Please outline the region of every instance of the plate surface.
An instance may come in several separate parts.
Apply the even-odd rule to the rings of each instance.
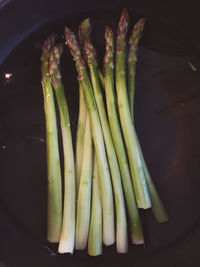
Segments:
[[[150,260],[170,251],[191,235],[199,228],[200,218],[200,196],[199,192],[200,184],[200,166],[199,162],[200,156],[199,138],[200,134],[200,92],[199,88],[200,80],[199,70],[193,71],[188,63],[193,59],[189,56],[177,55],[169,56],[171,50],[165,50],[166,54],[157,52],[163,50],[157,42],[157,51],[153,51],[147,24],[141,44],[139,48],[136,77],[135,120],[136,128],[142,148],[149,170],[168,211],[170,219],[168,223],[158,224],[150,211],[141,211],[146,243],[146,248],[129,245],[129,253],[125,255],[117,255],[114,246],[104,248],[103,256],[97,259],[89,257],[86,252],[75,252],[74,256],[57,256],[55,261],[75,264],[82,262],[89,264],[105,265],[113,264],[118,265],[150,261]],[[71,16],[44,26],[25,39],[14,49],[1,66],[0,95],[0,160],[1,164],[0,195],[5,208],[17,225],[40,245],[46,245],[46,175],[45,124],[41,83],[40,64],[41,46],[48,34],[54,32],[62,37],[64,25],[67,25],[77,32],[77,28],[82,19],[90,16],[93,29],[92,38],[98,52],[99,61],[101,65],[104,52],[104,29],[106,25],[110,25],[116,33],[116,29],[119,16],[118,12],[104,11]],[[78,86],[76,68],[67,47],[62,62],[62,68],[63,80],[70,113],[73,137],[75,142],[77,117],[78,113]],[[137,14],[131,14],[130,26],[141,16]],[[5,73],[12,73],[12,77],[8,81],[5,77]],[[49,246],[54,252],[57,247]],[[59,135],[61,141],[60,128]],[[171,38],[166,36],[167,40]]]

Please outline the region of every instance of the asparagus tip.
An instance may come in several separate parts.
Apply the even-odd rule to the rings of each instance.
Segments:
[[[113,42],[114,36],[112,30],[109,26],[106,26],[105,31],[105,38],[106,42],[110,42],[111,39]]]
[[[113,56],[114,50],[114,36],[112,31],[110,27],[106,26],[105,31],[105,35],[106,47],[106,51],[104,59],[105,64],[107,61],[108,63],[109,58]]]
[[[79,26],[79,32],[78,30],[79,39],[82,46],[84,43],[85,38],[86,39],[90,39],[91,29],[90,18],[85,18],[87,19],[83,20]]]
[[[129,17],[128,12],[126,8],[124,8],[121,15],[119,22],[118,29],[118,37],[125,37],[126,34],[128,29],[128,25]]]
[[[60,63],[61,57],[64,50],[64,44],[62,43],[58,43],[51,49],[49,59],[49,73],[51,77],[51,82],[53,86],[55,86],[57,85],[57,81],[56,76],[57,78],[61,78],[61,76],[60,71],[58,66]]]
[[[56,60],[60,61],[62,54],[64,50],[64,45],[63,43],[59,43],[55,45],[52,49],[50,53],[50,55],[53,54]]]
[[[65,27],[65,31],[66,45],[68,45],[69,48],[74,59],[77,60],[80,56],[81,52],[80,51],[79,45],[76,38],[74,33],[67,27]]]
[[[94,47],[91,42],[91,41],[86,39],[84,43],[84,46],[85,58],[88,64],[92,61],[96,61],[96,59]]]
[[[53,34],[49,35],[49,36],[44,43],[42,49],[43,53],[48,53],[50,51],[54,44],[56,39],[56,35],[54,34]]]
[[[69,48],[74,50],[75,48],[77,51],[77,47],[79,50],[79,46],[76,38],[74,33],[67,27],[65,25],[65,33],[66,43],[69,47]]]
[[[135,43],[137,46],[137,42],[138,44],[140,37],[141,39],[142,30],[143,32],[144,24],[146,19],[144,18],[142,18],[138,20],[134,26],[130,37],[129,44],[132,45],[130,44]]]
[[[64,30],[65,32],[66,43],[67,45],[69,41],[70,44],[70,41],[74,39],[74,35],[72,31],[66,26],[65,26]]]
[[[49,67],[50,69],[55,68],[57,68],[57,65],[60,61],[62,54],[64,50],[64,45],[63,43],[59,43],[57,44],[52,48],[50,52],[49,63],[50,67]]]
[[[75,62],[76,62],[76,66],[78,71],[78,79],[81,80],[83,79],[82,71],[81,70],[85,68],[85,63],[81,56],[81,51],[78,42],[74,33],[67,27],[65,27],[65,30],[66,44],[69,48],[72,56]]]

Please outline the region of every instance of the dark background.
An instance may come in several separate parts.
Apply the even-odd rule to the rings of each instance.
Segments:
[[[187,3],[172,1],[166,1],[166,3],[159,1],[122,1],[124,6],[148,18],[142,42],[143,47],[170,57],[174,57],[175,65],[182,60],[191,60],[194,65],[200,67],[200,23],[198,7],[195,3],[191,1]],[[122,6],[121,1],[100,1],[95,3],[95,1],[61,1],[34,1],[14,0],[2,5],[0,12],[0,63],[2,63],[9,53],[27,36],[41,26],[64,16],[99,10],[121,10]],[[50,251],[41,246],[32,238],[25,233],[15,222],[11,215],[10,217],[0,200],[0,266],[16,267],[31,266],[35,267],[46,266],[66,266],[66,259],[63,257],[52,256]],[[128,266],[143,267],[141,266],[150,267],[196,267],[200,266],[200,232],[197,226],[192,233],[187,235],[171,249],[169,248],[158,257],[153,257],[145,262],[139,262],[133,265],[129,262]],[[78,266],[80,265],[87,266],[94,263],[90,262],[84,262],[73,261],[70,257],[67,266]],[[191,74],[191,81],[192,87],[199,88],[199,79],[195,79]],[[158,69],[155,73],[159,72],[159,59],[158,65],[153,67]],[[170,105],[176,105],[176,100]],[[184,83],[182,83],[182,88],[184,92]],[[164,109],[169,107],[164,105]],[[112,260],[108,265],[112,265]],[[180,75],[179,72],[174,75]],[[104,266],[107,266],[106,261]],[[184,96],[182,100],[184,103]],[[198,104],[196,108],[198,111]]]

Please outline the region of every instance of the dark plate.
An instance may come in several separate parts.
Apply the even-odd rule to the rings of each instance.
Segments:
[[[78,264],[106,266],[112,264],[116,266],[137,264],[146,264],[161,257],[175,249],[187,240],[199,230],[200,222],[200,196],[199,192],[200,184],[200,148],[199,144],[200,128],[200,87],[200,73],[191,69],[189,62],[194,63],[194,58],[188,55],[188,48],[181,45],[182,37],[170,43],[172,36],[166,31],[160,33],[160,41],[154,38],[153,30],[154,21],[148,20],[141,44],[139,48],[136,79],[135,118],[136,128],[146,161],[153,179],[169,213],[170,222],[158,225],[150,211],[141,211],[146,243],[145,248],[138,246],[129,245],[129,252],[126,256],[116,254],[115,246],[104,248],[103,256],[96,258],[89,257],[86,252],[75,252],[74,256],[62,255],[55,256],[53,261],[43,266],[65,265],[74,266]],[[41,45],[49,33],[55,32],[62,37],[64,25],[69,25],[75,32],[82,19],[90,16],[93,29],[92,38],[98,52],[100,65],[104,51],[104,29],[107,24],[111,26],[115,32],[120,12],[116,11],[97,11],[70,16],[42,27],[23,40],[10,54],[3,63],[1,67],[0,94],[0,158],[1,166],[0,193],[2,206],[14,224],[34,241],[36,245],[48,251],[49,246],[49,258],[57,248],[46,242],[46,176],[45,123],[41,82],[40,65]],[[77,75],[70,52],[66,49],[62,63],[63,78],[69,109],[72,127],[73,139],[75,139],[78,110],[78,92]],[[131,26],[142,15],[131,13]],[[163,46],[162,37],[173,46],[167,48]],[[5,73],[13,73],[11,80],[5,78]],[[29,266],[41,266],[38,253],[38,264]]]

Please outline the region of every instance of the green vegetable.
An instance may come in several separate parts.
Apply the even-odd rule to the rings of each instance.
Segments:
[[[76,69],[77,67],[79,81],[84,94],[84,98],[86,103],[90,118],[91,126],[92,130],[92,134],[95,150],[97,157],[98,167],[101,171],[100,183],[103,215],[103,240],[105,245],[109,245],[113,244],[115,240],[114,227],[114,215],[113,198],[112,189],[109,170],[107,160],[105,148],[102,131],[101,125],[97,108],[94,96],[93,91],[89,78],[85,64],[82,58],[79,46],[74,34],[67,28],[65,28],[65,33],[67,44],[76,63]]]
[[[132,116],[133,116],[134,110],[134,105],[135,83],[135,70],[137,58],[137,49],[139,41],[141,37],[144,25],[145,19],[143,18],[137,22],[133,28],[129,42],[129,46],[128,67],[128,84],[129,100],[130,108]],[[148,189],[150,196],[152,207],[153,212],[155,217],[158,222],[164,222],[168,220],[168,216],[165,209],[163,204],[155,187],[151,178],[144,159],[141,148],[139,143],[138,138],[136,138],[137,144],[139,150],[142,163],[144,171]]]
[[[62,54],[64,49],[64,46],[61,42],[53,47],[50,53],[49,66],[49,73],[51,78],[51,82],[53,86],[57,100],[60,117],[60,121],[62,134],[63,147],[64,159],[64,202],[63,215],[62,228],[59,245],[58,251],[61,253],[67,253],[65,252],[73,253],[74,248],[75,226],[75,189],[75,177],[74,156],[72,140],[70,125],[70,120],[69,115],[68,108],[65,96],[64,88],[59,67]]]
[[[59,242],[62,220],[62,196],[61,179],[60,160],[58,142],[57,128],[57,124],[55,108],[53,92],[51,84],[49,74],[48,76],[49,71],[48,67],[49,55],[51,49],[54,44],[56,36],[52,35],[48,37],[43,46],[41,59],[42,63],[41,72],[42,70],[42,82],[44,101],[44,105],[46,124],[46,138],[47,160],[47,164],[48,186],[47,191],[48,195],[47,208],[47,238],[49,242]]]
[[[93,151],[91,131],[89,115],[87,111],[86,119],[86,123],[84,135],[84,139],[83,144],[84,144],[83,151],[83,159],[80,179],[80,183],[78,192],[77,211],[76,231],[75,248],[81,250],[86,248],[88,239],[90,219],[91,201],[91,182],[92,178],[93,158]]]
[[[117,249],[118,253],[126,253],[128,249],[127,238],[127,226],[124,197],[121,180],[121,176],[116,154],[113,142],[110,128],[108,120],[104,103],[103,96],[101,90],[100,83],[98,75],[98,71],[97,62],[96,63],[94,48],[91,42],[88,39],[85,43],[84,49],[89,69],[95,98],[97,105],[99,115],[103,133],[106,150],[111,174],[113,188],[115,201],[116,219],[116,241]]]
[[[143,233],[141,225],[140,220],[139,214],[135,198],[135,196],[132,184],[128,161],[125,149],[119,121],[117,111],[116,101],[114,89],[114,64],[113,60],[114,48],[114,38],[112,30],[108,27],[106,27],[105,35],[106,45],[106,51],[104,59],[105,83],[105,88],[107,108],[108,116],[112,134],[112,136],[121,172],[123,185],[126,201],[127,209],[129,216],[130,228],[131,230],[132,242],[136,244],[140,244],[144,243]]]
[[[91,216],[89,233],[88,246],[88,254],[92,256],[97,256],[102,254],[102,209],[101,204],[100,189],[98,173],[98,169],[96,156],[94,154],[93,178],[92,176],[92,205]]]
[[[84,137],[87,112],[87,108],[85,102],[82,90],[80,84],[79,85],[79,112],[77,129],[76,142],[76,155],[75,159],[76,179],[77,197],[78,195],[80,180],[83,159]]]
[[[116,75],[116,85],[118,105],[119,112],[121,125],[128,155],[130,168],[138,207],[146,209],[151,207],[151,203],[147,187],[144,171],[141,160],[139,151],[137,145],[136,134],[131,115],[129,105],[126,83],[125,55],[126,41],[126,36],[128,25],[128,14],[125,8],[119,21],[117,38],[116,57],[115,73]]]

